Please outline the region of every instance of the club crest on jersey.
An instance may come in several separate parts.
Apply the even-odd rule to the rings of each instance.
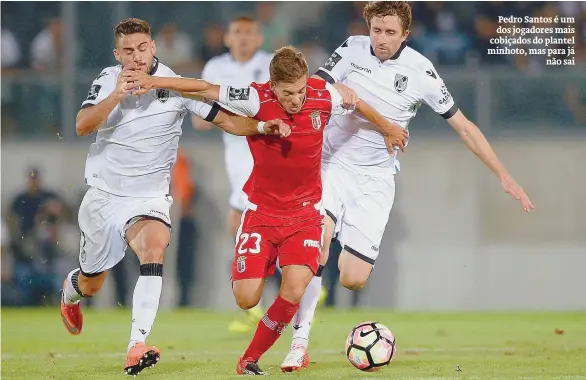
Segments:
[[[321,120],[321,115],[319,111],[312,111],[310,114],[310,116],[313,128],[316,130],[320,130],[322,125]]]
[[[408,81],[408,77],[397,73],[395,77],[394,84],[395,89],[400,93],[404,91],[406,89]]]
[[[237,259],[236,266],[238,273],[244,273],[246,269],[246,256],[239,256]]]
[[[156,93],[158,100],[164,103],[169,99],[169,90],[165,89],[157,89]]]

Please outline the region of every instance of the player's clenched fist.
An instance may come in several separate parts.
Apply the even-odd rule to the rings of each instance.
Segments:
[[[283,138],[287,138],[291,134],[291,130],[290,126],[285,123],[280,119],[274,119],[268,121],[263,124],[263,128],[264,134],[271,135],[277,135]]]
[[[153,88],[153,77],[141,71],[137,70],[129,70],[121,73],[123,80],[127,83],[125,89],[129,91],[134,95],[141,95],[146,93]]]
[[[136,66],[133,64],[129,65],[125,65],[123,69],[118,76],[117,81],[116,87],[114,92],[121,100],[125,98],[132,93],[132,87],[128,89],[128,82],[126,79],[126,73],[131,72],[136,69]]]

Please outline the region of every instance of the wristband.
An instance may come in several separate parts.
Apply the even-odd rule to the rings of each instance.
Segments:
[[[266,133],[264,129],[265,122],[261,121],[259,121],[257,125],[257,130],[262,134],[266,134]]]

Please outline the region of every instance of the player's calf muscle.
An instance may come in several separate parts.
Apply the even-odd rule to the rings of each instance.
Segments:
[[[97,294],[101,289],[107,275],[107,272],[104,272],[99,275],[94,277],[87,277],[82,274],[79,275],[78,285],[83,295],[87,297],[91,297]]]

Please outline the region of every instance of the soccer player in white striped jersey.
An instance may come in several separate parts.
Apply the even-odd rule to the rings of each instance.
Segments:
[[[182,122],[188,112],[209,121],[232,133],[246,135],[272,133],[287,136],[291,129],[282,122],[272,120],[262,124],[252,119],[228,115],[222,112],[217,104],[183,98],[180,94],[166,90],[153,90],[139,96],[131,95],[123,76],[133,70],[165,77],[177,77],[174,72],[155,58],[156,49],[149,24],[141,19],[125,19],[117,25],[114,32],[116,44],[114,55],[120,65],[105,68],[94,81],[76,119],[76,130],[79,136],[97,133],[96,140],[90,147],[86,163],[85,174],[86,183],[90,186],[80,206],[78,219],[81,232],[79,266],[70,272],[64,282],[61,303],[61,316],[66,329],[73,335],[81,334],[83,323],[80,300],[96,295],[103,285],[107,272],[122,259],[129,245],[140,260],[140,275],[133,293],[132,323],[124,369],[125,374],[135,375],[158,362],[161,352],[154,346],[146,346],[146,340],[151,331],[157,313],[162,287],[163,257],[170,238],[171,227],[170,208],[173,200],[169,194],[171,169],[176,160]]]
[[[368,2],[363,12],[370,36],[351,36],[335,51],[316,75],[331,83],[343,83],[352,90],[343,95],[350,105],[359,98],[367,102],[388,119],[406,128],[421,104],[425,103],[448,122],[460,136],[468,148],[496,175],[504,190],[520,202],[524,211],[533,209],[532,203],[498,158],[480,130],[459,110],[441,78],[429,60],[405,44],[411,25],[412,18],[410,5],[406,2],[392,1]],[[322,163],[323,205],[327,212],[325,237],[321,260],[322,266],[326,263],[331,239],[335,236],[343,247],[338,264],[340,271],[340,283],[348,289],[355,290],[362,288],[372,272],[394,199],[394,176],[400,169],[397,155],[389,157],[382,136],[373,130],[367,130],[368,122],[354,114],[347,116],[333,116],[326,128]],[[306,367],[309,361],[307,350],[310,326],[315,310],[317,289],[321,286],[321,277],[316,275],[307,288],[298,313],[293,322],[296,326],[290,351],[281,365],[284,372]]]

